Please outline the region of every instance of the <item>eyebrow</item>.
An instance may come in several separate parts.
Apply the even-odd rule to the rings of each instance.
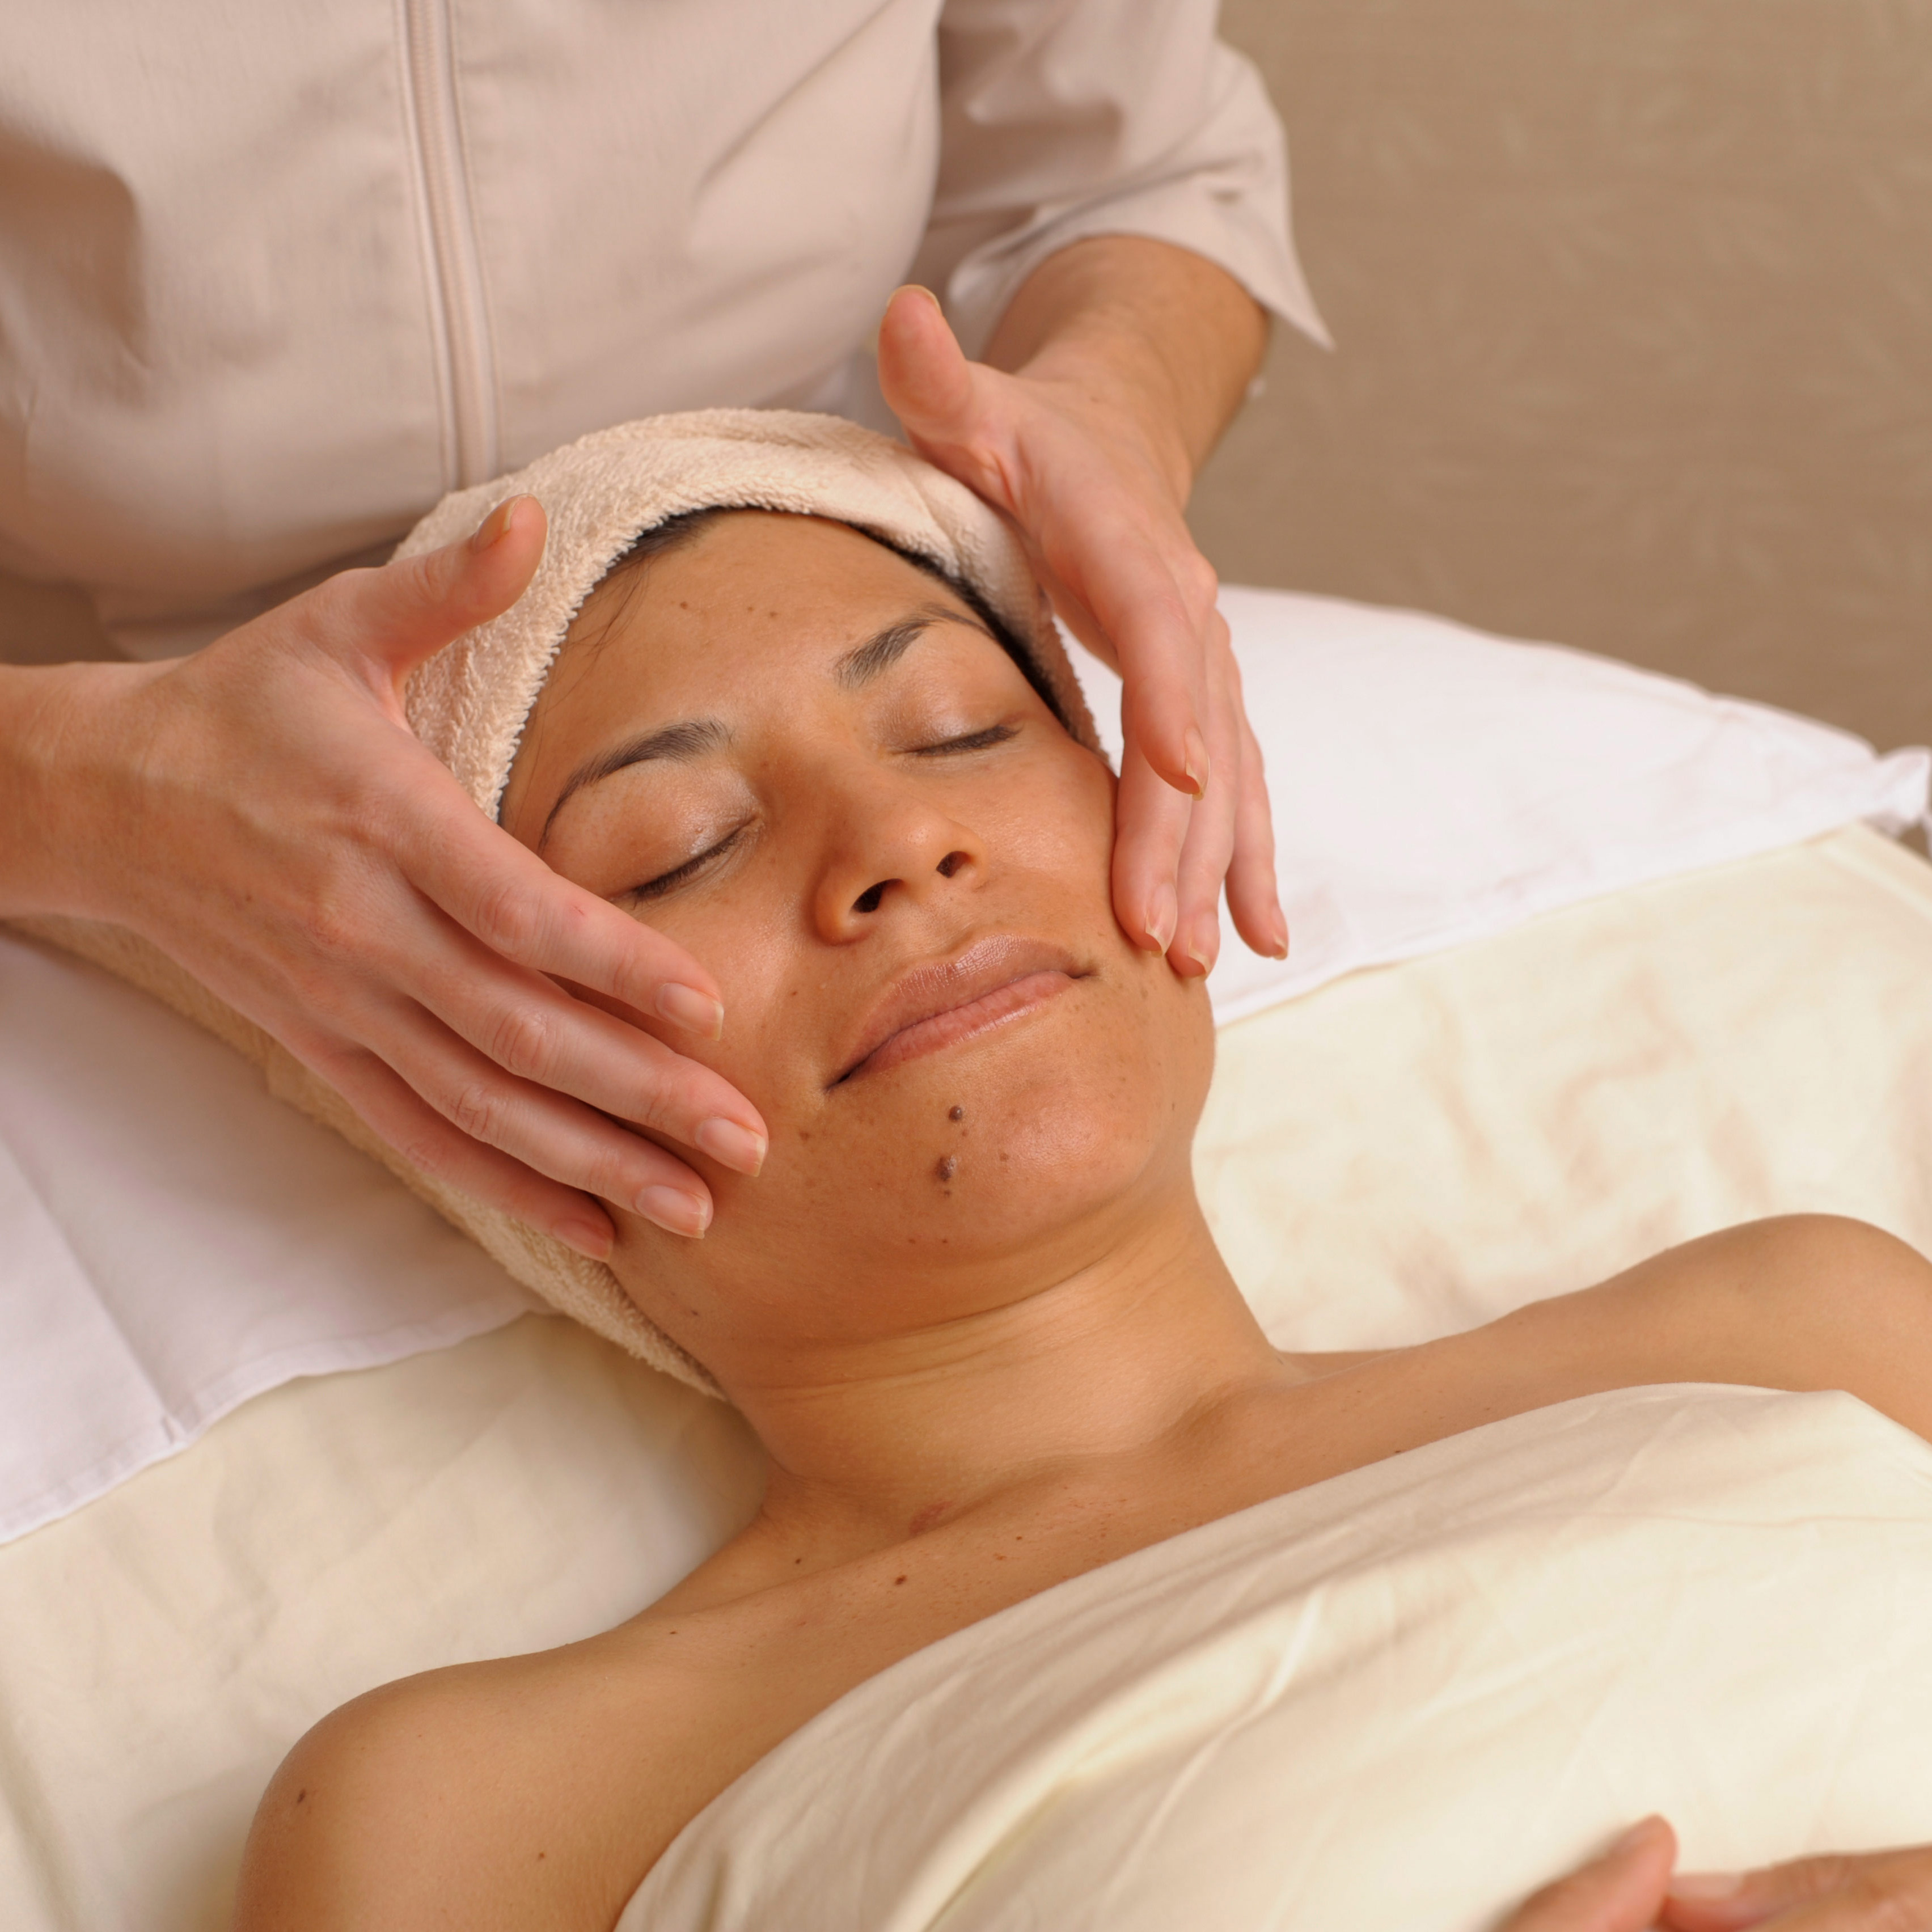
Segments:
[[[632,766],[652,760],[690,762],[724,747],[730,740],[729,728],[717,719],[687,720],[659,728],[599,753],[577,769],[566,782],[545,819],[536,847],[540,852],[562,806],[576,792]],[[935,601],[880,629],[836,660],[832,675],[843,689],[857,690],[890,668],[935,622],[957,622],[992,638],[986,627],[972,615]]]
[[[536,849],[542,849],[563,805],[578,791],[632,766],[652,760],[690,762],[726,745],[731,736],[728,728],[716,718],[686,721],[661,728],[606,750],[580,766],[567,780],[545,820]]]
[[[910,615],[885,627],[841,657],[833,666],[833,676],[844,689],[856,690],[878,676],[898,660],[933,624],[943,622],[958,622],[991,638],[992,634],[974,616],[934,602],[921,607]]]

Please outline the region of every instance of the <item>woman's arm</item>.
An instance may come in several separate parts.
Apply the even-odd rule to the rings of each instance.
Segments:
[[[714,1033],[721,1018],[716,982],[680,948],[559,877],[489,821],[408,729],[400,706],[401,681],[416,662],[515,601],[542,553],[544,520],[527,498],[495,512],[473,539],[428,556],[342,574],[177,663],[0,668],[0,916],[59,914],[126,926],[148,938],[342,1092],[370,1124],[421,1167],[595,1255],[608,1250],[613,1229],[597,1196],[628,1203],[677,1232],[697,1232],[710,1211],[708,1190],[686,1163],[607,1117],[647,1126],[735,1165],[728,1144],[708,1147],[709,1123],[722,1119],[763,1138],[757,1112],[722,1078],[560,986],[559,979],[596,989],[669,1026]]]
[[[1246,722],[1226,628],[1215,609],[1216,574],[1192,542],[1184,514],[1196,470],[1237,408],[1266,344],[1264,313],[1233,276],[1188,250],[1142,236],[1099,235],[1050,255],[1019,287],[979,362],[967,360],[935,302],[922,290],[901,290],[889,306],[879,338],[881,388],[916,447],[1013,518],[1068,627],[1124,674],[1124,757],[1114,878],[1115,910],[1129,935],[1164,950],[1183,974],[1205,972],[1219,951],[1218,902],[1224,877],[1237,928],[1256,950],[1279,956],[1288,942],[1274,882],[1272,836],[1260,754]]]

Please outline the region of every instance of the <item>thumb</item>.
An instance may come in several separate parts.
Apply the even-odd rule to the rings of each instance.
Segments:
[[[925,288],[908,284],[896,290],[887,305],[880,326],[878,353],[879,379],[882,395],[915,444],[955,444],[969,432],[975,402],[971,368],[936,298]]]
[[[410,669],[467,631],[508,610],[528,586],[543,554],[548,521],[536,498],[518,495],[496,506],[471,536],[437,549],[374,568],[345,572],[310,592],[320,640],[341,655],[360,656],[385,682],[399,681]]]
[[[1676,1854],[1675,1834],[1664,1820],[1654,1816],[1642,1820],[1597,1858],[1533,1894],[1504,1924],[1501,1932],[1646,1932],[1663,1905]]]

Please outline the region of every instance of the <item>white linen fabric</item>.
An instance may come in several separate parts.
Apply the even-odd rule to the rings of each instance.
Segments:
[[[270,1096],[255,1067],[137,990],[80,961],[0,938],[0,1540],[26,1533],[180,1448],[242,1400],[294,1377],[366,1367],[461,1340],[527,1312],[536,1302],[476,1246],[345,1142]]]
[[[1471,945],[1348,977],[1227,1028],[1196,1151],[1197,1178],[1216,1238],[1271,1336],[1292,1348],[1378,1347],[1422,1340],[1585,1285],[1670,1244],[1764,1213],[1813,1210],[1864,1216],[1932,1252],[1932,868],[1875,833],[1854,828],[1822,841],[1589,902]],[[10,1932],[214,1932],[225,1924],[242,1835],[269,1772],[297,1736],[332,1707],[384,1680],[436,1665],[544,1648],[604,1629],[659,1594],[746,1519],[760,1492],[757,1456],[733,1412],[644,1369],[573,1323],[534,1318],[385,1366],[295,1382],[249,1402],[181,1454],[0,1552],[0,1894]],[[1453,1813],[1408,1852],[1454,1859],[1464,1814]],[[1735,1794],[1742,1820],[1778,1802],[1776,1781],[1760,1777]],[[156,1082],[154,1118],[165,1126],[196,1098]],[[1779,1854],[1826,1844],[1799,1819]],[[203,1173],[222,1174],[236,1153],[213,1147]],[[236,1146],[256,1123],[236,1108]]]
[[[1495,1423],[1276,1498],[1074,1579],[918,1652],[848,1694],[756,1764],[686,1828],[620,1916],[616,1932],[1479,1932],[1522,1897],[1654,1810],[1672,1820],[1690,1867],[1733,1870],[1819,1846],[1855,1851],[1932,1837],[1932,1446],[1846,1395],[1678,1386],[1596,1395]]]
[[[1277,874],[1292,937],[1286,961],[1255,955],[1232,932],[1210,986],[1217,1018],[1242,1017],[1350,971],[1452,945],[1581,898],[1810,837],[1856,819],[1900,832],[1926,813],[1932,753],[1912,748],[1876,758],[1864,740],[1816,722],[1558,645],[1503,640],[1439,616],[1324,597],[1227,585],[1220,593],[1271,790]],[[1119,680],[1076,644],[1070,650],[1106,747],[1118,763]]]
[[[1290,241],[1282,131],[1255,70],[1214,38],[1215,0],[825,0],[784,7],[754,1],[345,0],[324,7],[98,3],[13,10],[0,80],[0,571],[82,584],[122,647],[142,656],[190,649],[339,564],[385,549],[437,500],[610,422],[697,406],[775,405],[884,417],[866,345],[892,288],[910,277],[939,292],[970,352],[982,345],[1017,286],[1046,254],[1094,232],[1142,234],[1180,244],[1225,267],[1279,315],[1321,334]]]
[[[1226,605],[1274,787],[1280,870],[1295,938],[1287,963],[1259,960],[1233,940],[1210,985],[1219,1018],[1239,1018],[1360,968],[1455,944],[1587,896],[1782,844],[1864,817],[1894,827],[1924,811],[1928,754],[1910,751],[1881,760],[1845,734],[1578,653],[1490,638],[1437,619],[1274,592],[1228,590]],[[221,1230],[239,1173],[254,1176],[254,1226],[305,1228],[314,1215],[293,1148],[309,1144],[221,1049],[196,1058],[164,1013],[112,1001],[98,1029],[87,1016],[100,990],[80,972],[44,1009],[26,989],[59,969],[38,956],[0,983],[0,1150],[13,1150],[0,1221],[0,1269],[31,1279],[32,1290],[0,1302],[0,1536],[20,1534],[83,1502],[192,1436],[232,1405],[281,1381],[452,1339],[526,1305],[505,1276],[481,1260],[415,1267],[421,1234],[402,1240],[374,1223],[364,1238],[345,1213],[332,1223],[357,1262],[304,1266],[298,1302],[274,1253]],[[208,1069],[144,1087],[122,1075],[142,1061]],[[172,1243],[172,1262],[145,1275],[135,1257],[152,1228]],[[1106,674],[1088,658],[1082,668],[1103,724],[1110,715]],[[534,1258],[507,1239],[496,1247],[534,1284]],[[152,1050],[132,1043],[144,1025],[160,1029]],[[338,1105],[331,1123],[352,1134],[357,1123]],[[237,1166],[235,1136],[260,1151]]]

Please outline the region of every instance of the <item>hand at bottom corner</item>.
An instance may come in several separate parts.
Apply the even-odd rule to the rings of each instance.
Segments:
[[[1676,1836],[1664,1820],[1652,1816],[1634,1827],[1605,1852],[1536,1892],[1502,1923],[1498,1932],[1745,1932],[1745,1928],[1774,1928],[1780,1932],[1932,1932],[1932,1847],[1915,1847],[1864,1854],[1814,1856],[1740,1874],[1673,1875]]]

